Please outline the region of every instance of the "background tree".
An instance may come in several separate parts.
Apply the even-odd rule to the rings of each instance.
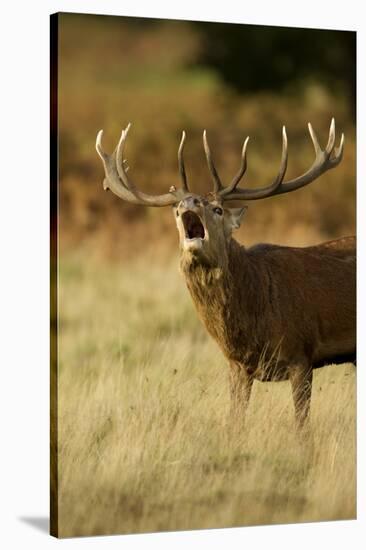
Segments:
[[[199,62],[216,70],[224,81],[239,92],[249,93],[264,90],[280,91],[290,87],[302,86],[305,81],[318,81],[336,93],[346,94],[352,115],[355,115],[356,67],[356,33],[347,31],[268,27],[251,25],[196,22],[192,24],[200,33],[202,40]]]

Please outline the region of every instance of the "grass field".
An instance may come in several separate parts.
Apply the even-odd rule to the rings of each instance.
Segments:
[[[355,518],[356,512],[355,368],[350,365],[327,367],[316,372],[311,413],[312,442],[303,443],[295,436],[292,400],[288,383],[255,383],[247,420],[244,427],[233,426],[229,418],[228,368],[220,351],[199,323],[174,258],[168,262],[98,263],[86,254],[74,252],[63,256],[60,261],[59,314],[59,536],[71,536],[206,528]]]

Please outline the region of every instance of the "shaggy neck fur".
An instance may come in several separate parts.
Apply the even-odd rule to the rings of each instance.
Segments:
[[[181,261],[181,268],[185,277],[188,288],[200,317],[209,332],[219,345],[226,356],[231,360],[241,361],[250,359],[247,354],[252,355],[255,349],[259,354],[263,347],[263,342],[257,342],[257,335],[264,333],[258,329],[258,323],[264,323],[258,316],[258,312],[263,311],[264,300],[263,289],[258,287],[258,277],[256,277],[256,267],[251,260],[245,248],[232,238],[228,244],[225,253],[220,261],[220,265],[210,265],[200,262],[194,258],[187,259],[184,255]],[[250,342],[250,346],[246,345]]]

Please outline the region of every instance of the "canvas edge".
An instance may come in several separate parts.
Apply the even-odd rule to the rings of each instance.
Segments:
[[[50,14],[50,148],[50,279],[50,503],[49,507],[50,513],[50,536],[59,537],[58,506],[58,389],[57,385],[58,369],[58,248],[58,117],[58,73],[59,13]]]

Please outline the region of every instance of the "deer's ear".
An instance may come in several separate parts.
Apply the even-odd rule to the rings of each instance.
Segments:
[[[248,207],[244,206],[245,207],[237,208],[230,208],[226,209],[226,211],[229,217],[229,222],[233,230],[234,229],[238,229],[240,226],[245,213]]]

